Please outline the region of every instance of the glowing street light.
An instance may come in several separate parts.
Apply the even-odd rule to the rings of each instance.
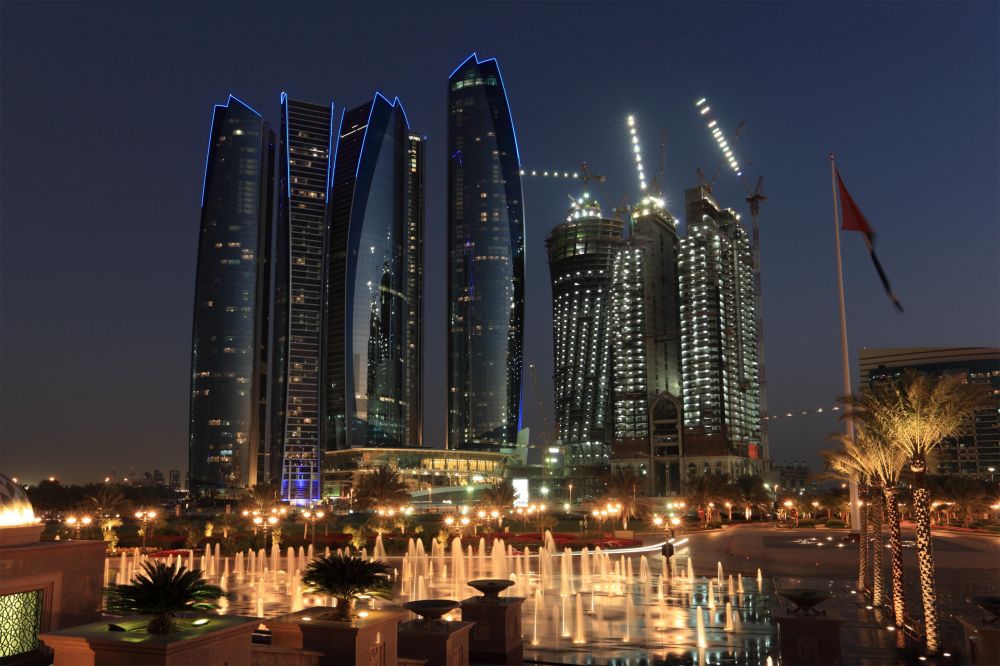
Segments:
[[[135,518],[142,521],[142,547],[145,548],[149,522],[157,517],[156,511],[139,510],[134,515]]]

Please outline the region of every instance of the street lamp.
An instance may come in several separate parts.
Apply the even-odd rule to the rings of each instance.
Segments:
[[[570,506],[572,505],[573,501],[572,497],[573,489],[573,484],[569,482],[568,486],[569,494],[569,502]]]
[[[75,530],[75,538],[80,539],[80,532],[81,528],[89,526],[93,519],[89,516],[85,516],[78,518],[75,516],[69,516],[64,520],[67,525]]]
[[[135,518],[142,521],[142,547],[145,548],[149,522],[156,518],[157,513],[154,511],[141,510],[134,514]]]
[[[315,523],[317,519],[322,519],[325,514],[323,511],[313,511],[305,510],[303,514],[307,521],[306,528],[307,532],[311,526],[312,536],[311,543],[315,546]]]

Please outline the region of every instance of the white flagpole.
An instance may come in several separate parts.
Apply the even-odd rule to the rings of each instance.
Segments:
[[[853,396],[850,372],[849,349],[847,335],[846,312],[841,249],[840,225],[837,190],[835,159],[831,152],[830,157],[836,255],[837,265],[837,275],[841,337],[841,351],[843,390],[845,396]],[[850,506],[850,530],[852,535],[860,533],[860,517],[858,491],[856,480],[850,479],[849,484]],[[848,402],[845,406],[845,426],[846,434],[853,442],[854,436],[854,428],[851,406]]]

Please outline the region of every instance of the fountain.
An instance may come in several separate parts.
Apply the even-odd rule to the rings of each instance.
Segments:
[[[506,612],[524,629],[526,658],[578,663],[584,655],[597,651],[610,659],[635,659],[667,647],[668,655],[680,650],[710,648],[713,662],[717,648],[752,665],[761,663],[771,644],[763,642],[772,636],[768,605],[757,605],[755,590],[736,572],[726,572],[720,560],[710,576],[695,578],[694,561],[683,551],[677,561],[680,575],[672,579],[665,558],[662,572],[653,572],[652,546],[641,550],[588,548],[554,550],[556,542],[551,533],[545,533],[543,546],[516,551],[502,539],[478,538],[478,544],[464,545],[459,537],[437,542],[410,539],[402,556],[385,556],[394,574],[390,575],[400,602],[423,601],[444,597],[462,600],[462,620],[473,620],[471,608],[497,614],[506,606],[517,605]],[[274,543],[265,550],[238,552],[230,560],[214,553],[214,542],[203,557],[207,576],[232,594],[221,614],[272,616],[328,605],[327,598],[305,593],[299,578],[314,554],[304,548],[289,548],[275,559]],[[129,552],[111,561],[107,576],[124,580],[146,559],[140,552]],[[387,608],[385,602],[372,598],[365,605],[365,613]],[[385,545],[376,537],[371,553],[381,559]],[[750,600],[754,612],[743,619],[741,611]],[[469,595],[467,585],[482,592],[484,596]],[[763,572],[758,570],[758,590],[763,590]],[[190,555],[172,560],[182,565]],[[472,635],[470,647],[479,639]]]
[[[631,641],[631,631],[632,617],[634,613],[634,604],[631,593],[626,595],[625,612],[625,630],[622,642],[627,643]]]
[[[576,593],[575,598],[575,630],[573,638],[573,644],[586,644],[586,638],[584,624],[584,617],[582,603],[582,597],[581,593]]]
[[[538,634],[538,618],[540,613],[544,613],[543,607],[544,601],[544,596],[541,589],[537,589],[535,593],[533,616],[533,629],[531,645],[535,646],[539,645]]]

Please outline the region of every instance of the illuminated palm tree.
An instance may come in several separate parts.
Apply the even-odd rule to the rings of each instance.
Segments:
[[[264,514],[269,513],[279,500],[279,490],[277,486],[269,483],[258,483],[247,490],[243,498],[243,505],[248,509]]]
[[[407,503],[410,497],[405,484],[399,471],[393,468],[382,465],[369,472],[363,473],[357,481],[354,495],[361,508],[365,508],[397,506]]]
[[[913,514],[916,525],[916,546],[927,650],[935,655],[940,648],[934,564],[930,520],[930,505],[926,479],[928,458],[945,439],[958,435],[967,424],[975,409],[982,405],[986,394],[983,386],[967,384],[963,375],[946,375],[939,378],[907,371],[897,382],[874,386],[868,394],[848,400],[854,409],[854,417],[871,429],[884,434],[906,457],[909,470],[913,476]]]
[[[638,516],[646,511],[648,501],[645,496],[645,488],[646,482],[631,467],[615,469],[604,478],[605,497],[600,501],[620,505],[620,515],[622,519],[622,529],[627,530],[629,518]]]
[[[825,460],[828,471],[837,478],[852,480],[857,483],[859,499],[862,503],[862,508],[859,512],[859,557],[857,586],[859,591],[863,592],[869,589],[868,580],[869,529],[867,503],[863,502],[867,494],[866,487],[868,472],[865,457],[852,440],[845,438],[840,440],[843,446],[837,450],[824,450],[819,453]]]
[[[752,514],[752,510],[769,507],[770,497],[764,484],[763,478],[755,474],[744,474],[735,478],[730,487],[731,496],[735,503],[741,507],[748,521]]]
[[[511,508],[515,500],[515,491],[511,482],[506,480],[499,481],[486,488],[480,493],[479,504],[486,509],[504,512]]]
[[[905,454],[882,436],[859,424],[855,430],[855,441],[859,452],[866,456],[866,466],[874,483],[881,491],[885,506],[885,516],[888,523],[891,572],[892,601],[894,619],[897,626],[903,626],[906,613],[903,560],[898,493],[901,472],[907,461]],[[876,549],[881,547],[880,539],[876,539]],[[846,434],[839,437],[842,442],[846,442]]]
[[[689,478],[685,485],[687,502],[703,511],[705,525],[710,522],[716,503],[722,503],[726,499],[728,489],[727,476],[720,473],[708,473],[704,474],[697,474]]]

